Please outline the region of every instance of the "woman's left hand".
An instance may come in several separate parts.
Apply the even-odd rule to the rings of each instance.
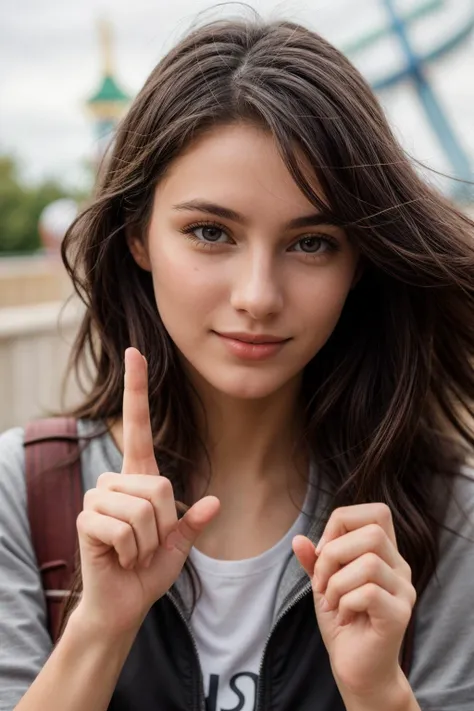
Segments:
[[[295,536],[292,549],[311,579],[318,625],[329,655],[334,676],[343,697],[370,698],[386,698],[392,688],[396,691],[406,681],[399,666],[399,655],[402,642],[416,599],[416,593],[411,581],[411,569],[398,551],[390,509],[384,504],[375,503],[344,507],[333,511],[317,547],[305,536]]]

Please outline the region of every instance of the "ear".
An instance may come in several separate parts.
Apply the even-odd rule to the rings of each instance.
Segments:
[[[126,234],[126,241],[129,249],[135,261],[139,267],[147,271],[151,271],[151,263],[149,258],[148,249],[143,238],[135,234],[127,233]]]

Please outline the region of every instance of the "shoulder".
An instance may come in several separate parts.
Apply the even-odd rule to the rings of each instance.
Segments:
[[[453,546],[457,544],[453,537],[460,538],[466,537],[474,542],[474,469],[470,466],[464,466],[459,473],[453,480],[443,527],[441,533],[440,543],[441,547],[440,554],[443,555],[443,550],[451,541]]]
[[[438,565],[435,573],[419,600],[417,607],[414,657],[410,678],[418,700],[428,708],[442,708],[448,711],[471,711],[474,694],[474,679],[471,672],[474,667],[474,607],[472,600],[474,561],[474,469],[465,466],[452,482],[452,489],[445,517],[440,532]]]
[[[79,435],[82,439],[83,445],[81,445],[81,461],[84,491],[95,486],[98,476],[104,472],[120,472],[122,467],[122,456],[105,424],[101,421],[83,420],[78,420],[78,431]]]
[[[0,434],[0,488],[2,492],[0,507],[7,506],[7,502],[12,496],[23,500],[25,497],[24,461],[25,463],[24,448],[24,428],[17,427],[6,431]]]
[[[12,459],[10,458],[23,459],[24,428],[20,427],[16,427],[0,433],[0,462],[3,464]]]
[[[83,419],[77,422],[78,441],[80,454],[83,485],[85,490],[94,486],[99,475],[106,471],[121,471],[122,457],[108,431],[102,422]],[[0,510],[8,506],[15,500],[22,508],[26,508],[25,446],[25,427],[15,427],[0,434]]]

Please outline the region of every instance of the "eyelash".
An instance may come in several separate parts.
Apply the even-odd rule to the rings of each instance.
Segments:
[[[211,249],[222,244],[221,242],[216,243],[203,241],[193,234],[195,229],[209,227],[219,229],[228,236],[228,231],[224,226],[216,222],[210,221],[204,222],[196,222],[178,230],[188,238],[188,239],[201,248],[207,249]],[[327,244],[327,252],[336,253],[340,248],[338,241],[333,238],[326,235],[314,234],[307,234],[295,241],[293,244],[297,244],[304,239],[315,237],[319,238]],[[314,253],[301,251],[299,253],[310,259],[316,259],[322,256],[319,252]]]

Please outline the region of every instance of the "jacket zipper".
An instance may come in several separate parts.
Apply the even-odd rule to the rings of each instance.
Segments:
[[[276,619],[265,642],[264,648],[259,668],[258,679],[257,696],[255,706],[255,711],[265,711],[263,706],[264,684],[263,672],[267,650],[272,636],[276,628],[292,608],[304,597],[311,591],[311,582],[304,582],[303,588],[297,594],[293,590],[286,598],[282,605],[282,611]],[[193,710],[198,711],[206,711],[205,697],[198,648],[192,629],[179,605],[175,600],[173,596],[168,592],[166,595],[173,605],[187,630],[191,641],[194,652],[198,680],[199,678],[197,693],[197,704],[193,704]]]
[[[294,608],[297,603],[311,591],[311,582],[305,582],[300,592],[295,595],[295,591],[289,594],[283,604],[283,610],[278,616],[274,623],[266,640],[260,664],[258,678],[257,698],[255,705],[255,711],[265,711],[263,706],[264,690],[264,681],[263,672],[267,650],[272,636],[276,628],[289,611]],[[291,600],[292,595],[296,596]]]
[[[171,594],[167,591],[166,595],[173,605],[184,624],[188,632],[191,641],[195,656],[197,675],[198,679],[199,679],[196,697],[197,703],[193,705],[193,710],[198,711],[206,711],[205,706],[205,698],[201,668],[197,644],[190,625],[187,620],[186,617],[180,607]]]

